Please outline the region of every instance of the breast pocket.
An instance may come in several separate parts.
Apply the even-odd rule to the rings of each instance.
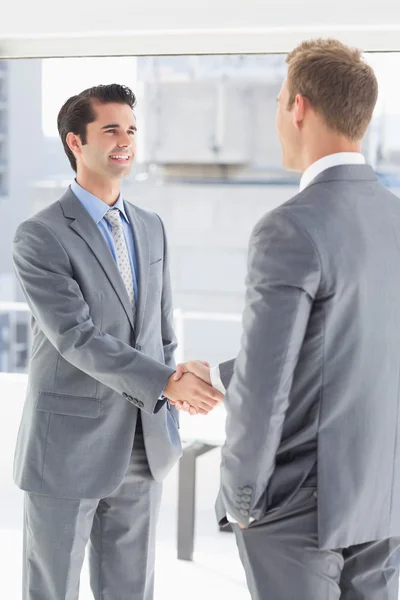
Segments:
[[[157,258],[159,259],[156,259],[150,262],[150,268],[151,268],[158,264],[162,262],[162,258]]]
[[[162,270],[163,264],[163,263],[162,259],[158,259],[153,262],[150,263],[149,270],[149,278],[158,278],[162,279],[162,275],[163,269]]]
[[[150,263],[148,285],[148,290],[149,298],[156,300],[161,297],[163,277],[163,262],[161,258]]]

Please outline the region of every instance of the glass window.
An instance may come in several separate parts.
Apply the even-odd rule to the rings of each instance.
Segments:
[[[67,98],[95,84],[117,82],[130,86],[137,93],[138,154],[131,176],[122,182],[123,195],[129,201],[157,212],[165,223],[169,239],[174,302],[184,319],[184,340],[178,358],[202,356],[212,362],[231,356],[238,348],[248,240],[251,229],[262,214],[296,194],[299,176],[285,171],[281,165],[281,151],[274,124],[277,96],[285,71],[284,55],[252,56],[196,56],[23,60],[0,63],[0,221],[9,223],[0,240],[0,301],[24,302],[13,274],[11,256],[12,236],[19,222],[58,199],[74,176],[58,138],[56,123],[58,110]],[[395,73],[400,65],[400,53],[377,53],[367,57],[375,69],[380,83],[380,95],[372,123],[363,144],[363,152],[384,183],[396,193],[399,189],[400,163],[400,114]],[[22,312],[13,320],[15,331],[4,333],[10,325],[4,325],[0,348],[3,358],[0,369],[25,371],[29,354],[26,318]],[[195,318],[185,319],[187,311],[197,313]],[[225,321],[217,317],[222,313],[230,315]]]

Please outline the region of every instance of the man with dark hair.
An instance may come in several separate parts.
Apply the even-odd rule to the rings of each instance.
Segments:
[[[217,505],[218,521],[231,520],[253,600],[398,600],[400,554],[400,388],[400,199],[384,188],[360,152],[361,142],[371,119],[379,91],[376,76],[359,51],[333,39],[305,41],[287,56],[288,72],[278,98],[277,129],[281,142],[284,167],[302,173],[299,194],[261,218],[253,230],[249,246],[247,288],[241,348],[238,358],[211,369],[193,362],[180,367],[177,372],[194,372],[223,391],[226,387],[227,437],[222,453],[221,489]]]
[[[33,342],[27,394],[18,437],[15,461],[15,481],[25,492],[23,600],[78,600],[80,574],[86,546],[90,538],[91,587],[96,600],[151,600],[153,596],[156,522],[161,498],[161,482],[182,453],[176,412],[171,402],[188,399],[199,413],[207,414],[223,395],[190,373],[179,382],[173,381],[175,340],[173,331],[171,293],[166,238],[160,217],[125,202],[120,194],[120,179],[129,174],[135,154],[136,123],[134,114],[135,96],[128,88],[116,84],[91,88],[67,100],[57,117],[60,136],[76,178],[61,199],[20,225],[14,238],[14,267],[33,316]]]

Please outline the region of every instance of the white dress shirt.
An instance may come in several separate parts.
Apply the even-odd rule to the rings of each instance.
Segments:
[[[303,191],[317,176],[327,169],[333,167],[342,165],[365,164],[365,158],[361,153],[353,152],[342,152],[325,156],[315,162],[306,169],[301,178],[299,192]]]
[[[308,167],[301,177],[300,183],[299,192],[303,191],[317,176],[327,169],[336,166],[352,164],[365,164],[365,158],[361,153],[351,152],[341,152],[328,155],[318,160]],[[219,366],[217,365],[210,368],[210,377],[212,386],[225,395],[226,389],[221,379],[220,374]],[[227,518],[229,522],[234,523],[238,522],[227,512]],[[250,523],[254,521],[254,519],[250,519]]]

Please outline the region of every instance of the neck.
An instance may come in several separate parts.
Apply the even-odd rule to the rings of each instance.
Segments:
[[[113,206],[117,201],[120,194],[120,180],[101,177],[91,174],[82,173],[78,171],[76,179],[77,182],[81,187],[101,200],[109,206]]]
[[[361,141],[353,142],[341,137],[337,137],[333,139],[326,138],[321,144],[321,140],[318,144],[311,144],[307,147],[304,148],[301,154],[302,158],[301,172],[303,172],[314,163],[324,157],[332,154],[345,152],[350,153],[360,153],[361,149]]]

